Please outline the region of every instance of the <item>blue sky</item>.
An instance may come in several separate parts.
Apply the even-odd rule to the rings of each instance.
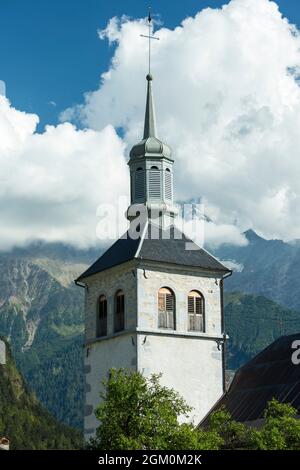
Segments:
[[[99,240],[97,209],[129,196],[128,150],[141,136],[145,102],[145,80],[147,57],[147,43],[139,37],[147,28],[137,18],[147,17],[147,1],[57,0],[0,0],[0,79],[6,82],[8,100],[0,95],[0,211],[1,217],[0,250],[35,239],[61,241],[87,247]],[[224,0],[189,0],[174,2],[153,0],[152,9],[166,28],[157,27],[161,41],[156,42],[152,58],[159,137],[173,148],[175,196],[177,200],[202,200],[206,207],[205,240],[209,243],[243,243],[242,231],[252,228],[265,238],[300,239],[300,90],[298,72],[300,68],[300,34],[296,34],[290,23],[300,26],[300,1],[278,0],[279,10],[289,21],[283,19],[274,2],[267,0],[231,0],[226,8],[221,10]],[[104,29],[113,46],[98,38],[97,30]],[[43,129],[46,124],[57,124],[64,110],[64,123]],[[126,15],[130,20],[119,22],[110,19]],[[100,74],[108,72],[100,85]],[[37,118],[42,121],[36,133]],[[176,28],[187,17],[182,27]],[[125,209],[122,205],[122,222]]]
[[[141,17],[146,14],[148,2],[133,0],[120,1],[84,0],[0,0],[0,43],[1,59],[0,78],[6,82],[8,97],[18,109],[36,113],[40,116],[41,122],[40,129],[47,123],[56,123],[60,112],[73,104],[81,102],[83,93],[97,88],[100,73],[107,69],[114,49],[109,47],[107,41],[100,41],[96,30],[104,28],[111,17],[125,15],[132,17]],[[160,16],[166,27],[173,28],[185,18],[206,7],[218,7],[228,2],[224,0],[187,0],[178,2],[152,0],[152,11]],[[289,17],[290,21],[300,24],[300,4],[294,0],[279,0],[278,3],[283,14]],[[57,103],[55,107],[51,102]]]

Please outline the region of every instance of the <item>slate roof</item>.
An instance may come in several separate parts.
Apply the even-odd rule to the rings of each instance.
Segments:
[[[266,407],[268,401],[275,397],[280,403],[289,403],[298,410],[298,414],[300,414],[300,365],[294,365],[291,359],[292,354],[294,351],[291,347],[293,341],[300,340],[300,333],[292,335],[284,336],[278,339],[238,370],[227,392],[210,412],[206,418],[202,421],[201,426],[207,426],[209,421],[210,414],[224,405],[231,414],[234,420],[241,422],[255,421],[263,418],[263,413]]]
[[[196,267],[211,271],[225,273],[231,271],[227,268],[205,250],[197,246],[196,244],[177,229],[171,231],[171,237],[168,237],[168,233],[164,231],[159,231],[159,237],[155,239],[150,234],[157,233],[157,229],[149,224],[136,240],[131,237],[128,231],[119,239],[94,263],[82,274],[78,277],[77,282],[92,275],[134,259],[140,259],[180,265],[190,267]]]

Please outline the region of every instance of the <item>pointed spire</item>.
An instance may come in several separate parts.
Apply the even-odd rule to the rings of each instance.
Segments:
[[[148,74],[146,77],[148,83],[147,86],[147,91],[146,110],[145,114],[144,133],[143,138],[146,139],[150,137],[157,137],[156,121],[154,101],[153,97],[152,86],[152,81],[153,79],[151,74]]]

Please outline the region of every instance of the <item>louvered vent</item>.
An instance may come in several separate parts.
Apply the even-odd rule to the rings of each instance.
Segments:
[[[156,167],[152,167],[149,171],[149,197],[153,199],[160,199],[161,197],[161,189],[160,170]]]
[[[172,200],[172,174],[170,170],[171,169],[166,169],[165,174],[165,198],[171,200]]]
[[[142,168],[138,168],[135,173],[135,200],[137,200],[144,199],[145,191],[145,183],[144,172]]]

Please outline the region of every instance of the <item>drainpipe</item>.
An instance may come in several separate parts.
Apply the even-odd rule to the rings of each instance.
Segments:
[[[82,283],[80,283],[77,279],[75,280],[74,281],[75,285],[83,288],[88,290],[88,286]]]
[[[226,337],[225,328],[224,307],[224,280],[232,275],[232,271],[228,271],[227,275],[223,276],[220,281],[221,309],[221,328],[223,336],[222,351],[222,362],[223,368],[222,366],[223,378],[223,393],[227,392],[226,391]]]

